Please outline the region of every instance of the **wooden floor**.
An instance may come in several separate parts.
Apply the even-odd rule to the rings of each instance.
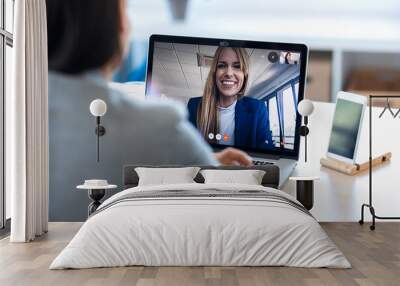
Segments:
[[[322,223],[323,227],[343,252],[352,264],[353,268],[348,270],[332,269],[311,269],[280,267],[134,267],[91,269],[85,270],[48,270],[48,266],[55,257],[59,253],[80,227],[80,223],[50,223],[50,229],[47,235],[29,244],[10,244],[7,238],[0,241],[0,285],[4,286],[9,285],[15,286],[20,285],[66,285],[70,286],[79,285],[132,285],[143,286],[164,285],[168,286],[189,285],[254,285],[258,286],[265,285],[380,285],[388,286],[393,285],[400,285],[400,223],[382,223],[377,224],[377,229],[373,232],[369,230],[368,225],[361,226],[356,223]]]

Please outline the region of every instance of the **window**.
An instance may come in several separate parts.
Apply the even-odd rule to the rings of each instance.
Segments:
[[[296,98],[296,102],[298,102],[298,98],[299,88],[299,82],[297,82],[294,86],[295,94]]]
[[[296,104],[293,101],[295,97],[293,93],[292,86],[290,85],[285,87],[282,91],[282,98],[284,109],[283,116],[285,124],[284,129],[284,147],[287,148],[293,149],[294,145],[295,132],[296,126],[296,112],[295,108]]]
[[[272,132],[272,138],[275,147],[279,147],[280,145],[280,132],[279,117],[278,112],[277,99],[275,95],[274,97],[270,98],[268,102],[269,112],[270,128]]]
[[[12,55],[14,23],[14,0],[0,0],[0,228],[4,228],[6,219],[10,217],[10,194],[6,193],[4,181],[4,156],[5,152],[4,148],[5,136],[4,120],[5,104],[6,95],[11,92],[11,72],[13,64],[12,59],[13,61]]]
[[[270,129],[272,133],[272,138],[276,147],[282,147],[293,150],[294,149],[296,125],[297,108],[299,83],[299,77],[289,80],[280,86],[270,94],[262,99],[266,101],[269,114]]]
[[[13,32],[14,11],[14,0],[4,0],[5,2],[5,24],[4,26],[6,31],[12,34]]]

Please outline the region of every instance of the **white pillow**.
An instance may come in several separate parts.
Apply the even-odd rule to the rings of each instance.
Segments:
[[[138,167],[134,169],[138,175],[139,179],[138,186],[157,185],[174,184],[195,183],[194,179],[200,169],[199,167],[193,167],[171,168],[152,168]]]
[[[205,180],[205,183],[229,183],[242,184],[257,185],[261,185],[264,176],[266,172],[262,170],[219,170],[211,169],[209,170],[204,170],[200,171]]]

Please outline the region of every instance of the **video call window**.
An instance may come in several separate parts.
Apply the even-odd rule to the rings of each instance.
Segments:
[[[299,64],[300,60],[300,55],[299,53],[295,53],[291,52],[287,51],[289,52],[281,52],[280,55],[280,64]]]
[[[151,86],[148,92],[149,96],[162,97],[177,100],[187,106],[190,120],[208,142],[221,145],[229,145],[254,149],[271,149],[280,148],[293,150],[295,134],[297,105],[300,70],[300,54],[292,52],[260,49],[251,49],[210,46],[155,42]]]

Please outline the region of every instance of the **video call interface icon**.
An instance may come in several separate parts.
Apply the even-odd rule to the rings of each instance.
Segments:
[[[269,53],[268,56],[268,60],[272,63],[276,63],[279,59],[278,53],[274,51],[273,51]]]
[[[230,138],[228,134],[222,134],[224,135],[218,134],[220,133],[214,135],[214,133],[209,133],[208,136],[209,139],[212,140],[215,138],[217,141],[221,141],[222,140],[226,142],[229,141]]]

